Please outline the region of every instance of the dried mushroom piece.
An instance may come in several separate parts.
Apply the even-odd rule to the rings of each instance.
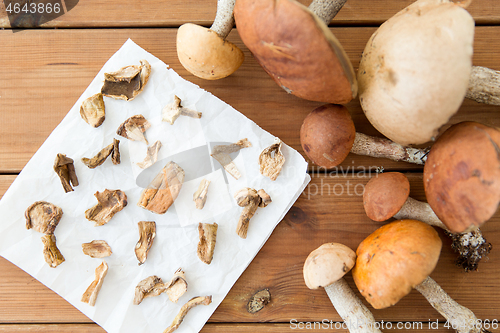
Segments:
[[[106,241],[102,240],[94,240],[89,243],[83,243],[82,246],[83,253],[93,258],[102,258],[110,256],[112,253],[111,247],[108,245]]]
[[[147,278],[143,280],[136,286],[135,290],[135,294],[133,304],[138,305],[144,300],[144,298],[159,296],[161,294],[165,292],[168,294],[170,300],[176,303],[181,296],[187,291],[187,282],[185,278],[184,273],[180,267],[174,274],[173,278],[169,282],[164,284],[161,278],[154,275]]]
[[[105,119],[105,106],[102,93],[98,93],[88,98],[83,101],[80,110],[80,114],[83,120],[95,128],[99,127],[103,123]]]
[[[63,154],[58,153],[56,157],[53,167],[56,173],[59,177],[63,187],[66,193],[73,191],[72,185],[75,187],[79,185],[74,166],[72,159]]]
[[[244,207],[239,219],[236,231],[239,236],[244,239],[246,238],[250,220],[255,213],[258,207],[266,207],[271,201],[270,196],[262,189],[258,191],[254,189],[250,188],[243,188],[235,194],[235,198],[239,206]]]
[[[117,165],[121,163],[120,155],[119,146],[120,141],[116,139],[113,139],[113,149],[111,155],[112,164]]]
[[[134,65],[126,66],[115,72],[104,74],[105,80],[103,87],[101,88],[101,92],[104,96],[130,101],[132,100],[143,91],[144,87],[148,81],[151,71],[151,65],[145,60],[140,60],[141,66]]]
[[[177,315],[174,319],[171,325],[165,329],[163,333],[170,333],[176,330],[180,325],[184,319],[187,314],[189,310],[196,306],[201,305],[207,305],[211,304],[212,296],[199,296],[193,298],[183,305]]]
[[[107,275],[108,267],[107,263],[104,261],[95,269],[95,278],[93,282],[89,286],[82,296],[81,301],[90,305],[94,307],[100,290],[102,286],[105,276]]]
[[[116,133],[121,136],[133,141],[140,141],[148,144],[148,142],[144,134],[144,133],[151,125],[144,117],[143,115],[134,115],[123,122],[119,127]]]
[[[199,241],[197,250],[197,254],[201,261],[206,264],[210,264],[213,258],[216,241],[218,227],[217,223],[210,224],[206,223],[199,223],[198,227],[199,235]]]
[[[168,296],[171,302],[177,303],[181,296],[185,294],[188,286],[184,273],[180,267],[174,274],[173,278],[170,281],[166,290]]]
[[[196,192],[194,193],[193,198],[195,205],[197,209],[203,209],[207,199],[207,196],[208,188],[211,182],[209,180],[203,179],[200,184]]]
[[[44,201],[37,201],[28,207],[25,212],[26,224],[26,229],[33,229],[38,232],[46,234],[53,234],[61,218],[63,213],[62,209],[55,205],[51,203]]]
[[[42,237],[42,241],[44,246],[43,248],[43,252],[45,260],[49,265],[50,267],[55,268],[66,260],[57,247],[56,242],[56,238],[54,234],[48,234],[43,236]]]
[[[179,165],[171,161],[163,168],[143,192],[137,205],[157,214],[164,214],[173,203],[180,191],[184,180],[185,172]]]
[[[162,143],[160,141],[156,141],[153,145],[147,148],[147,154],[145,158],[142,162],[137,163],[138,166],[143,169],[149,168],[151,166],[155,163],[156,163],[158,157],[158,153],[161,147],[162,147]]]
[[[285,158],[281,151],[282,142],[279,138],[275,138],[275,143],[263,150],[259,157],[259,161],[260,173],[274,181],[278,176],[285,162]]]
[[[267,289],[260,290],[255,293],[251,298],[247,304],[247,311],[252,314],[256,313],[261,310],[269,303],[271,299],[271,295],[269,289],[265,288]]]
[[[218,145],[214,147],[211,156],[217,160],[224,168],[224,169],[236,179],[240,179],[241,175],[236,166],[232,160],[229,154],[239,151],[241,149],[250,147],[253,145],[245,138],[235,143],[227,145]]]
[[[141,265],[146,261],[148,253],[151,247],[156,236],[156,223],[152,221],[142,221],[138,222],[139,232],[140,237],[135,247],[135,252],[136,256],[139,261],[139,265]]]
[[[119,144],[120,140],[114,139],[113,143],[110,144],[97,153],[95,156],[90,159],[85,157],[81,159],[84,164],[88,167],[92,169],[103,164],[107,158],[111,155],[113,164],[119,164],[120,162]],[[113,159],[113,155],[115,156]]]
[[[194,118],[198,118],[198,119],[202,117],[202,113],[191,109],[187,108],[181,106],[181,100],[178,96],[174,96],[174,102],[168,104],[163,108],[162,113],[162,121],[169,122],[172,126],[176,119],[180,116],[186,116]]]
[[[95,206],[85,211],[85,217],[90,221],[95,222],[95,226],[101,226],[107,223],[115,214],[123,209],[127,204],[127,196],[123,191],[119,190],[111,190],[105,189],[105,192],[99,192],[97,191],[94,195],[98,202]]]

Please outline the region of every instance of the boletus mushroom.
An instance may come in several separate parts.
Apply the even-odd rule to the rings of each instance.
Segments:
[[[101,92],[104,96],[116,99],[122,99],[128,101],[132,100],[143,91],[144,88],[149,79],[151,71],[151,67],[148,61],[144,60],[140,60],[140,66],[136,65],[132,65],[124,67],[115,72],[108,73],[104,73],[105,80]]]
[[[282,142],[279,138],[275,138],[275,142],[270,146],[264,149],[259,156],[259,170],[262,175],[268,177],[273,181],[277,179],[285,162],[285,158],[281,150]]]
[[[74,165],[74,160],[68,157],[64,154],[59,153],[56,157],[53,168],[56,173],[60,179],[62,186],[66,193],[73,191],[73,186],[78,186],[79,184]]]
[[[415,220],[400,220],[384,225],[371,234],[358,245],[356,264],[352,271],[354,281],[360,292],[375,309],[381,309],[394,305],[414,288],[418,290],[440,314],[448,320],[459,333],[478,333],[483,331],[478,327],[468,327],[463,323],[476,323],[477,319],[473,312],[454,301],[429,275],[434,269],[439,259],[442,243],[435,229],[425,223]]]
[[[302,147],[307,155],[313,162],[319,166],[327,168],[334,167],[342,163],[350,152],[355,154],[362,155],[387,158],[396,161],[403,161],[418,164],[424,164],[428,152],[424,149],[418,149],[410,147],[405,147],[386,139],[373,137],[357,132],[349,112],[347,108],[341,105],[328,104],[319,107],[313,110],[304,120],[300,130],[300,139]]]
[[[90,125],[95,128],[99,127],[103,123],[105,119],[105,106],[102,93],[100,92],[84,100],[80,108],[80,114],[83,120]]]
[[[156,223],[153,221],[142,221],[138,222],[139,234],[139,240],[135,247],[135,253],[140,265],[142,265],[146,261],[149,251],[151,248],[154,240],[156,236]]]
[[[91,283],[82,296],[81,301],[90,305],[95,306],[96,301],[101,288],[108,271],[108,265],[104,260],[95,270],[95,280]]]
[[[187,290],[188,285],[183,271],[180,267],[169,282],[163,283],[161,278],[155,275],[149,277],[143,280],[136,286],[133,304],[138,305],[146,298],[158,296],[163,293],[166,292],[171,302],[177,303],[179,299]]]
[[[86,210],[85,213],[85,217],[90,221],[95,222],[95,226],[101,226],[109,222],[113,216],[124,208],[127,204],[127,196],[123,191],[119,190],[110,190],[106,189],[102,192],[97,191],[94,195],[98,202],[95,206]]]
[[[456,263],[466,271],[476,271],[480,260],[489,253],[492,247],[491,243],[486,242],[479,228],[472,232],[452,234],[436,215],[428,203],[422,202],[409,197],[410,189],[410,184],[407,177],[404,174],[397,172],[380,173],[366,184],[363,196],[363,201],[365,212],[370,219],[381,222],[388,220],[393,217],[399,220],[406,219],[412,219],[421,221],[433,226],[444,229],[446,234],[453,239],[452,248],[456,250],[460,255]]]
[[[213,224],[207,223],[198,223],[199,240],[197,250],[197,255],[201,261],[208,265],[212,262],[213,257],[216,243],[218,224],[214,222]]]
[[[149,144],[144,134],[147,129],[151,127],[151,124],[147,121],[143,115],[139,114],[140,115],[135,115],[129,118],[120,125],[117,131],[117,134],[130,140],[135,141],[140,141]]]
[[[304,279],[307,287],[313,289],[324,288],[333,305],[343,320],[350,332],[366,333],[371,332],[382,332],[376,327],[374,317],[370,311],[353,292],[346,281],[343,277],[346,274],[352,269],[356,261],[356,255],[354,251],[345,245],[337,243],[325,243],[310,253],[304,264],[303,271]]]
[[[190,23],[183,24],[178,30],[176,45],[178,58],[184,68],[194,75],[203,79],[212,80],[220,79],[228,76],[235,72],[244,61],[244,54],[237,46],[226,39],[234,25],[233,8],[234,10],[235,0],[217,0],[217,10],[215,19],[210,29]]]
[[[55,229],[59,223],[62,216],[63,212],[61,208],[51,203],[44,201],[37,201],[29,206],[25,212],[26,224],[26,229],[33,229],[38,232],[49,235],[54,233]]]
[[[241,238],[246,239],[250,220],[254,215],[258,207],[266,207],[272,201],[269,195],[262,188],[258,191],[252,188],[243,188],[237,192],[234,196],[238,205],[244,208],[240,215],[237,226],[236,232]]]
[[[244,138],[234,143],[227,145],[218,145],[214,147],[210,155],[217,160],[223,167],[228,173],[236,179],[240,179],[241,175],[230,155],[232,153],[234,153],[244,148],[247,148],[252,146],[251,142],[246,138]]]
[[[309,9],[295,0],[270,1],[266,0],[237,0],[234,12],[236,23],[240,37],[266,72],[287,92],[304,99],[322,102],[341,104],[351,101],[357,94],[357,84],[355,74],[351,62],[340,43],[327,26],[342,6],[346,0],[316,0],[310,5]]]

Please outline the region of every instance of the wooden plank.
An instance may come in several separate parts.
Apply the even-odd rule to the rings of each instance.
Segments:
[[[88,0],[80,2],[68,13],[42,25],[44,27],[72,28],[97,27],[177,27],[186,22],[191,22],[207,26],[211,25],[215,17],[216,7],[216,1],[172,0],[160,2],[151,0],[147,0],[136,2],[130,1],[124,2],[115,1]],[[391,0],[367,2],[363,0],[349,0],[331,23],[332,26],[351,24],[361,25],[374,24],[378,25],[405,7],[413,2],[413,0]],[[477,24],[498,24],[500,20],[500,9],[496,4],[495,0],[475,0],[468,10],[475,19]],[[10,26],[3,1],[0,5],[0,28],[9,28]],[[300,0],[301,4],[308,5],[311,1],[309,0]]]
[[[168,64],[184,78],[193,82],[230,104],[268,131],[281,138],[286,143],[302,153],[299,138],[300,126],[306,115],[322,103],[306,101],[287,94],[273,82],[260,67],[239,38],[237,32],[232,32],[229,38],[244,50],[246,59],[241,68],[233,75],[223,80],[209,81],[199,79],[189,74],[178,62],[175,49],[176,29],[130,29],[106,30],[94,29],[82,30],[65,30],[25,31],[13,34],[9,31],[0,31],[0,44],[8,51],[0,53],[0,63],[5,64],[0,80],[0,120],[2,127],[0,134],[0,172],[19,172],[69,110],[108,58],[129,38]],[[477,27],[476,34],[474,64],[500,69],[500,44],[497,37],[500,33],[500,27]],[[355,68],[357,68],[364,44],[376,28],[331,28],[344,46]],[[474,120],[500,127],[499,107],[483,105],[470,101],[465,101],[460,111],[450,119],[450,123],[466,120]],[[386,169],[404,169],[421,170],[418,166],[352,155],[341,165],[344,170],[348,167],[370,167],[382,166]],[[366,119],[357,99],[347,105],[352,115],[358,131],[372,135],[379,135]]]
[[[269,239],[209,320],[212,323],[248,323],[267,322],[288,323],[293,319],[300,321],[320,321],[325,320],[341,321],[323,290],[308,290],[303,281],[302,270],[304,260],[311,251],[326,242],[340,242],[354,249],[370,233],[383,224],[373,222],[366,217],[362,205],[362,189],[370,175],[340,175],[314,176],[308,188],[277,227]],[[488,260],[482,261],[479,272],[465,273],[454,265],[455,255],[450,247],[450,241],[439,231],[443,241],[443,248],[440,260],[432,276],[447,292],[461,304],[473,310],[479,319],[499,320],[500,294],[498,287],[500,267],[500,211],[493,218],[482,227],[484,235],[493,245],[493,250]],[[0,258],[0,294],[2,298],[0,305],[0,323],[58,323],[91,322],[87,318],[59,296],[6,260]],[[377,321],[434,321],[443,319],[417,292],[413,291],[395,306],[387,309],[372,311]],[[268,287],[273,299],[264,309],[254,315],[246,312],[246,304],[254,292]],[[424,199],[421,174],[408,174],[411,185],[411,196],[420,200]],[[0,176],[0,190],[2,194],[14,176]],[[350,286],[356,291],[352,277],[349,273],[346,278]]]

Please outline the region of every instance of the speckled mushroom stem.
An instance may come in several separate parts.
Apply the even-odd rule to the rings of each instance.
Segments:
[[[346,2],[348,0],[313,0],[308,8],[315,14],[327,25],[328,25],[340,10]]]
[[[354,154],[385,158],[397,161],[402,161],[422,165],[424,164],[427,157],[427,150],[403,146],[387,139],[369,136],[362,133],[356,132],[355,139],[351,151]]]
[[[412,219],[421,221],[426,223],[432,226],[438,227],[448,231],[448,230],[441,220],[436,215],[428,203],[416,200],[410,197],[409,197],[404,204],[398,213],[396,213],[393,217],[399,220],[404,219]]]
[[[466,98],[471,99],[477,102],[492,105],[500,105],[500,71],[496,71],[488,68],[473,65],[466,95]]]
[[[475,333],[488,332],[477,324],[477,319],[473,312],[467,308],[459,304],[454,300],[431,278],[427,277],[423,282],[415,287],[428,301],[453,327],[458,333]]]
[[[233,13],[236,0],[218,0],[217,5],[217,10],[215,19],[210,29],[218,34],[221,38],[225,39],[228,35],[232,29],[234,25],[234,18]]]
[[[345,279],[341,278],[335,282],[325,287],[326,292],[335,308],[343,320],[345,324],[351,333],[382,333],[376,326],[374,317],[370,311],[354,293],[347,283]]]

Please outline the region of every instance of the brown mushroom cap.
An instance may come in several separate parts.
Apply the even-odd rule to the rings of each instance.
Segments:
[[[238,0],[235,5],[234,14],[239,34],[242,40],[269,75],[286,91],[304,99],[323,102],[342,104],[349,102],[357,95],[357,86],[355,74],[350,61],[341,45],[325,24],[307,8],[296,1],[290,0],[275,1],[259,0]]]
[[[375,309],[385,308],[395,304],[417,285],[421,283],[434,269],[438,261],[442,244],[441,240],[434,228],[422,222],[414,220],[400,220],[382,226],[366,238],[359,246],[356,252],[357,256],[356,264],[352,272],[354,281],[360,292]]]
[[[386,221],[395,215],[402,207],[408,198],[410,191],[410,185],[408,179],[404,174],[397,172],[380,173],[375,177],[371,178],[369,182],[366,184],[363,196],[364,209],[368,217],[375,221]]]
[[[436,214],[451,231],[456,233],[468,231],[476,226],[479,226],[492,217],[498,207],[500,200],[500,132],[493,128],[474,122],[462,122],[451,127],[441,135],[431,149],[424,168],[424,187],[428,202]]]
[[[181,63],[189,72],[198,77],[209,80],[214,80],[227,77],[238,69],[244,60],[244,54],[236,45],[222,38],[215,32],[209,29],[195,24],[188,23],[183,25],[178,29],[177,38],[177,51],[178,57]]]
[[[300,132],[300,139],[302,147],[307,155],[313,162],[319,166],[329,168],[336,166],[343,162],[349,153],[353,145],[356,133],[354,124],[348,110],[344,106],[328,104],[315,109],[304,119]]]
[[[351,270],[354,265],[356,260],[356,256],[353,250],[343,244],[333,243],[326,243],[310,253],[305,262],[303,270],[304,278],[307,287],[311,289],[316,289],[321,287],[325,287],[341,279],[345,274]]]

